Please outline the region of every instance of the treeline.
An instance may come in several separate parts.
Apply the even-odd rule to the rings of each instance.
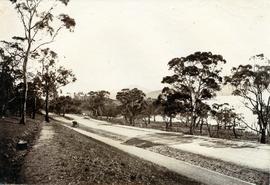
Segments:
[[[225,77],[221,75],[223,65],[227,62],[221,55],[215,55],[210,52],[198,52],[184,57],[172,59],[168,64],[173,73],[171,76],[167,76],[163,78],[162,83],[166,84],[161,93],[156,99],[147,98],[144,92],[136,88],[132,89],[123,89],[117,93],[116,100],[109,98],[110,93],[104,90],[98,91],[91,91],[86,94],[81,93],[73,98],[69,96],[58,96],[57,89],[75,80],[73,73],[69,70],[66,70],[62,67],[58,68],[55,66],[57,59],[57,54],[48,48],[40,50],[37,58],[41,65],[41,70],[36,72],[33,76],[32,80],[28,84],[27,111],[30,116],[35,117],[35,112],[39,109],[45,109],[46,115],[46,121],[49,121],[48,112],[50,111],[65,116],[66,113],[86,113],[95,118],[105,118],[109,119],[113,118],[120,117],[128,124],[133,125],[142,121],[146,126],[155,121],[155,117],[158,115],[163,117],[166,130],[170,130],[173,124],[172,120],[177,117],[180,123],[189,128],[189,134],[194,134],[195,130],[202,134],[203,128],[208,131],[209,136],[219,137],[219,133],[225,130],[232,132],[235,138],[239,136],[237,132],[239,125],[244,125],[259,134],[261,143],[266,143],[269,136],[269,105],[270,101],[269,94],[270,73],[269,60],[263,55],[257,55],[250,58],[254,65],[242,65],[232,68],[231,75]],[[14,114],[20,116],[23,114],[22,110],[24,99],[24,85],[21,81],[22,77],[22,72],[14,59],[7,55],[4,49],[1,49],[1,71],[0,75],[1,79],[1,115]],[[241,114],[237,113],[232,106],[225,102],[209,104],[209,100],[213,99],[222,86],[228,84],[234,88],[233,95],[240,96],[245,100],[244,105],[258,117],[257,127],[252,127],[250,124],[246,123]],[[212,121],[211,125],[208,121]],[[213,126],[213,119],[215,123]]]
[[[65,113],[68,109],[71,113],[76,106],[80,103],[80,108],[74,111],[78,113],[86,109],[92,117],[113,117],[122,116],[126,123],[131,125],[135,125],[136,120],[143,120],[146,125],[151,123],[150,119],[158,115],[164,117],[165,127],[168,131],[173,125],[172,120],[177,117],[181,123],[189,127],[189,134],[194,134],[195,129],[201,133],[205,127],[209,135],[219,137],[220,132],[226,130],[232,132],[235,138],[238,138],[237,130],[243,129],[239,126],[244,124],[244,127],[254,131],[259,134],[260,142],[265,144],[269,138],[270,100],[269,94],[270,90],[269,86],[270,80],[270,69],[269,60],[262,54],[254,56],[250,58],[251,65],[240,65],[237,67],[233,67],[229,76],[221,76],[222,69],[227,61],[220,55],[216,55],[209,52],[197,52],[185,57],[177,58],[172,59],[168,64],[169,69],[174,73],[170,76],[163,77],[162,83],[166,84],[161,93],[156,99],[147,98],[143,91],[136,88],[132,89],[123,89],[117,93],[116,100],[109,99],[109,92],[103,90],[95,92],[92,91],[87,94],[83,94],[74,98],[73,101],[66,97],[70,103],[64,110]],[[216,95],[217,92],[221,90],[222,86],[228,84],[233,87],[233,95],[243,98],[245,107],[258,117],[257,127],[254,127],[244,121],[243,115],[236,112],[234,107],[225,102],[217,103],[209,103]]]

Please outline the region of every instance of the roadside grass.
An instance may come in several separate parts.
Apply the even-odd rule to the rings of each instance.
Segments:
[[[0,183],[17,183],[19,178],[19,173],[25,157],[28,152],[33,144],[39,133],[41,128],[41,123],[40,125],[42,119],[41,115],[37,115],[37,120],[27,119],[26,125],[19,124],[19,117],[9,117],[0,119]],[[29,147],[25,150],[20,150],[16,147],[19,140],[27,141]]]

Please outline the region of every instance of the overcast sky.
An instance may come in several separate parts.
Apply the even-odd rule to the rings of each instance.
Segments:
[[[247,63],[250,56],[263,53],[270,58],[270,2],[265,0],[176,0],[72,0],[65,11],[75,18],[77,24],[74,33],[64,33],[59,36],[53,46],[61,57],[61,63],[67,67],[72,68],[78,79],[76,83],[66,86],[65,91],[71,92],[97,90],[101,89],[114,90],[135,86],[143,87],[149,90],[157,90],[162,88],[161,80],[168,72],[167,64],[172,58],[185,56],[196,51],[210,51],[214,53],[223,55],[227,62],[225,69],[227,72],[233,66],[243,63]],[[0,40],[7,40],[19,32],[21,25],[8,0],[0,0]]]

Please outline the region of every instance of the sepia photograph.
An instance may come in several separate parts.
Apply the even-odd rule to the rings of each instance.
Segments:
[[[270,0],[85,0],[0,0],[0,184],[113,185],[270,185]]]

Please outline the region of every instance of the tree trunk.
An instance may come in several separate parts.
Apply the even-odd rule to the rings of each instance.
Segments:
[[[32,119],[35,119],[36,111],[36,95],[34,98],[33,106],[32,115]]]
[[[125,123],[126,124],[128,124],[128,120],[126,115],[124,115]]]
[[[196,123],[194,124],[196,125],[195,128],[198,128],[200,124],[201,120],[201,118],[198,119],[200,120]]]
[[[27,68],[28,58],[30,53],[31,45],[31,41],[28,41],[28,47],[26,52],[25,55],[23,63],[23,75],[24,91],[24,97],[23,102],[22,113],[21,117],[20,124],[26,124],[26,115],[27,99],[28,88],[27,77]],[[30,34],[30,30],[28,31],[29,33],[29,37],[31,36]]]
[[[217,137],[219,137],[219,121],[217,124]]]
[[[169,128],[172,129],[172,116],[170,116],[169,124]]]
[[[48,122],[49,122],[49,92],[47,88],[46,92],[45,105],[45,121]]]
[[[169,124],[166,120],[165,123],[166,124],[165,126],[166,132],[168,130]]]
[[[130,126],[131,125],[133,125],[133,120],[131,116],[129,119]]]
[[[209,124],[207,123],[209,122],[206,122],[207,126],[207,130],[208,130],[209,137],[211,137],[211,129]]]
[[[4,117],[5,115],[5,104],[3,104],[1,110],[1,117]]]
[[[146,127],[147,127],[147,121],[144,117],[143,120],[143,121]]]
[[[150,123],[150,116],[148,116],[148,126]]]
[[[260,142],[263,144],[267,143],[266,142],[266,130],[264,127],[261,131],[261,138]]]
[[[20,124],[26,124],[26,115],[27,111],[26,113],[27,101],[28,86],[27,79],[27,61],[24,61],[23,68],[23,75],[24,91],[24,96],[23,101],[22,112],[21,117]]]
[[[190,133],[188,133],[192,135],[194,134],[193,130],[194,132],[194,127],[196,124],[196,120],[197,118],[193,116],[192,115],[190,126]]]
[[[156,115],[154,115],[153,118],[154,123],[156,123]]]
[[[188,126],[189,124],[188,125],[190,118],[189,120],[189,116],[186,116],[185,126],[189,127]]]
[[[202,130],[204,122],[202,118],[201,120],[200,129],[200,133],[202,136]]]
[[[65,115],[66,111],[65,104],[63,107],[63,118]]]
[[[234,119],[233,126],[233,133],[235,138],[237,138],[237,137],[236,128],[235,130],[236,124]]]

